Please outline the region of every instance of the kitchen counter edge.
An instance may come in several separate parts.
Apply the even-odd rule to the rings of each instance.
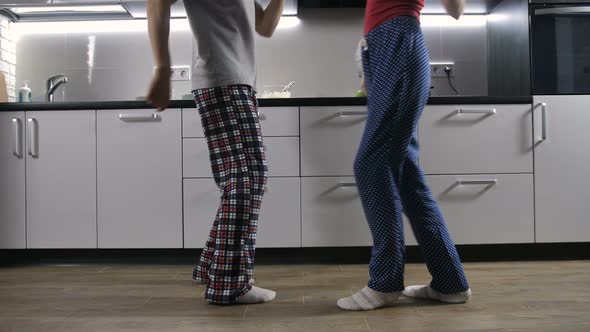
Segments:
[[[44,103],[0,103],[0,112],[19,111],[67,110],[87,110],[126,109],[149,109],[153,107],[143,101],[96,101],[94,102],[66,102]],[[278,99],[259,99],[259,107],[265,107],[334,106],[365,106],[367,102],[367,98],[343,97],[336,98],[300,98]],[[532,96],[504,97],[470,96],[458,97],[431,97],[428,102],[429,105],[448,105],[471,104],[532,104]],[[195,108],[194,101],[190,100],[175,100],[170,103],[169,108]]]

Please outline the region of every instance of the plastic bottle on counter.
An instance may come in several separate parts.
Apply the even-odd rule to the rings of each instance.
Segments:
[[[28,85],[30,81],[24,81],[24,86],[19,89],[18,98],[18,102],[21,103],[28,103],[32,102],[32,92]]]

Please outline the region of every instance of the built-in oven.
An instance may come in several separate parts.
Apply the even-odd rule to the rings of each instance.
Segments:
[[[590,94],[590,0],[579,1],[575,0],[530,0],[530,6],[532,79],[532,89],[534,95]]]

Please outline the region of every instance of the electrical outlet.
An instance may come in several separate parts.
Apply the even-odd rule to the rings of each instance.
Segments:
[[[191,78],[191,67],[189,66],[173,66],[171,69],[171,81],[189,81]]]
[[[453,77],[455,72],[454,67],[454,63],[430,63],[431,73],[431,77],[447,77],[447,74],[445,70],[448,67],[450,70],[450,76]]]

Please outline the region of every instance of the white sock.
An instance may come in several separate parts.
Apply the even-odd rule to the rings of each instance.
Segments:
[[[242,304],[255,304],[269,302],[275,299],[276,295],[276,292],[267,289],[259,288],[261,287],[252,286],[251,290],[246,293],[239,298],[238,297],[237,303]]]
[[[344,310],[361,311],[372,310],[383,307],[390,306],[396,303],[402,292],[384,293],[373,290],[367,286],[360,291],[349,297],[338,299],[337,305]]]
[[[412,298],[427,299],[439,301],[447,303],[465,303],[469,301],[471,297],[471,289],[462,292],[450,294],[445,294],[438,292],[433,289],[428,285],[417,285],[413,286],[406,287],[403,293],[404,296]]]

